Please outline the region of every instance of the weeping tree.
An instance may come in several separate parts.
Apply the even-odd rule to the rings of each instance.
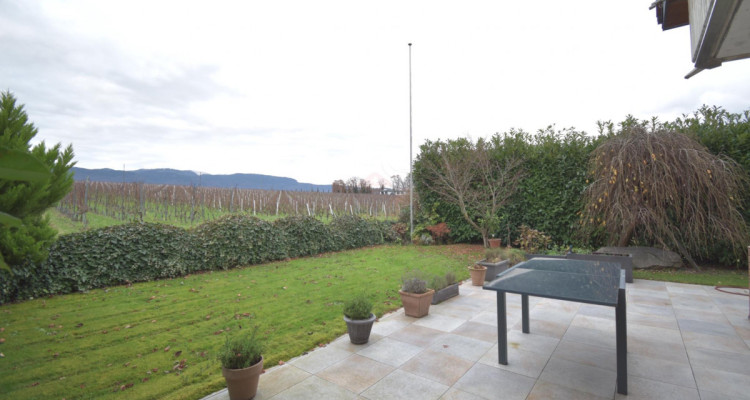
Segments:
[[[482,236],[485,247],[487,247],[489,238],[499,225],[499,211],[516,191],[523,175],[519,160],[514,158],[502,159],[494,157],[491,144],[481,138],[475,143],[463,138],[449,141],[427,142],[421,146],[421,153],[415,167],[422,185],[426,186],[442,200],[457,207],[465,221]]]
[[[748,228],[739,210],[742,203],[741,197],[747,187],[747,177],[736,162],[713,154],[704,146],[684,134],[662,130],[648,130],[641,126],[633,126],[603,143],[593,152],[590,162],[590,172],[593,180],[585,192],[586,202],[581,221],[585,232],[599,231],[605,234],[610,245],[627,246],[635,237],[667,248],[676,249],[694,269],[698,267],[692,256],[705,255],[711,241],[725,241],[740,255],[749,238]]]

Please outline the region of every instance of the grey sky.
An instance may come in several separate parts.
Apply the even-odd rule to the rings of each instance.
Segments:
[[[376,2],[336,1],[42,1],[0,0],[0,87],[15,94],[39,129],[38,139],[53,143],[73,144],[79,166],[87,168],[178,168],[213,173],[258,173],[291,177],[304,182],[326,184],[338,178],[404,175],[408,172],[409,121],[408,82],[408,42],[413,42],[414,155],[425,139],[486,136],[515,127],[533,132],[550,124],[594,133],[597,120],[621,121],[627,114],[669,120],[709,103],[736,113],[750,107],[750,61],[736,61],[686,80],[682,77],[692,69],[688,27],[662,32],[650,7],[651,1],[500,2],[496,1],[380,1]]]

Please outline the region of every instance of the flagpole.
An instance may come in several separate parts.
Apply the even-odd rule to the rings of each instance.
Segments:
[[[411,49],[412,43],[408,43],[409,49],[409,117],[410,144],[409,148],[410,152],[410,167],[409,178],[410,200],[410,239],[412,238],[414,233],[413,214],[413,192],[414,188],[413,183],[413,162],[412,139],[412,72],[411,53]]]

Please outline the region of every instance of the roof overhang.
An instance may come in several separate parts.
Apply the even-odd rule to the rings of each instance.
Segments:
[[[650,7],[656,9],[658,23],[662,25],[662,29],[666,30],[686,25],[689,20],[691,36],[692,60],[695,64],[695,69],[684,78],[689,78],[701,71],[721,66],[723,62],[750,58],[750,0],[658,0]]]

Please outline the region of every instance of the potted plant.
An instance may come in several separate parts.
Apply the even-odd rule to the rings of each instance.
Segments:
[[[468,267],[470,274],[473,286],[483,286],[485,278],[487,269],[487,267],[477,263]]]
[[[499,248],[501,245],[501,239],[499,238],[495,238],[494,235],[495,237],[494,233],[490,239],[488,239],[488,243],[490,248]]]
[[[457,296],[459,293],[459,287],[454,272],[449,271],[442,275],[436,275],[433,277],[430,285],[435,291],[431,304],[437,304],[450,298]]]
[[[363,293],[345,301],[343,310],[344,316],[343,318],[346,323],[349,336],[352,344],[363,344],[368,342],[372,327],[376,318],[372,312],[373,304]]]
[[[230,400],[244,400],[253,398],[256,395],[260,376],[263,370],[262,344],[256,337],[257,327],[248,335],[238,335],[232,338],[227,337],[224,345],[218,354],[218,358],[222,366],[222,372],[227,384],[228,392]]]
[[[485,259],[484,259],[476,263],[485,267],[486,267],[485,280],[490,281],[494,279],[500,273],[508,269],[510,260],[502,258],[503,251],[499,248],[490,248],[485,250]]]
[[[427,282],[420,271],[415,271],[408,272],[402,279],[402,289],[399,291],[406,315],[419,318],[428,314],[430,305],[435,291],[427,288]]]

